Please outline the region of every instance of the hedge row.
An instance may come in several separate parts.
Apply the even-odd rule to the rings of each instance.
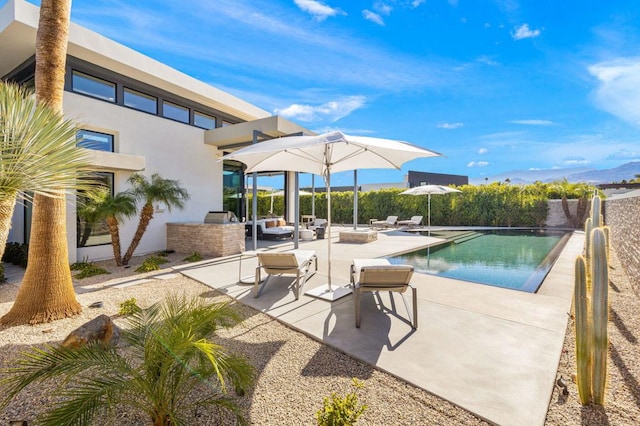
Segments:
[[[457,187],[463,192],[431,196],[431,223],[435,225],[458,226],[543,226],[547,216],[549,199],[560,199],[564,196],[569,199],[588,198],[593,194],[594,187],[584,184],[571,184],[564,181],[554,183],[537,183],[529,185],[511,185],[499,183],[484,185],[468,185]],[[399,195],[404,190],[396,188],[358,193],[358,223],[367,224],[372,217],[381,220],[394,214],[403,220],[415,215],[423,215],[426,224],[428,213],[428,196]],[[343,192],[332,192],[332,222],[337,223],[353,223],[353,190]],[[315,193],[315,216],[326,218],[327,202],[326,193]],[[258,215],[268,215],[271,204],[271,196],[258,194]],[[300,197],[300,214],[312,214],[312,196]],[[284,213],[284,197],[273,197],[273,213],[280,214]]]

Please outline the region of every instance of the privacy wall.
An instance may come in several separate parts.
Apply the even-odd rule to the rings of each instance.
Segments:
[[[628,275],[635,292],[640,296],[640,191],[633,191],[625,196],[623,195],[612,198],[606,199],[604,204],[605,214],[605,222],[611,229],[611,243]]]

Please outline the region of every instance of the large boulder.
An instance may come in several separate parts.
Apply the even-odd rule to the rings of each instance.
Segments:
[[[91,342],[98,341],[110,345],[116,345],[120,336],[120,330],[113,322],[109,316],[103,314],[86,323],[73,331],[66,337],[62,344],[63,347],[77,348],[81,347]]]

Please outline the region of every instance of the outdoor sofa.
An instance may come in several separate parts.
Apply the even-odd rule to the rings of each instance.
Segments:
[[[293,235],[294,227],[286,224],[286,221],[282,218],[269,218],[265,219],[261,219],[257,220],[257,239],[282,239],[291,238]],[[252,221],[248,221],[245,225],[248,236],[252,236],[252,229],[253,231]]]

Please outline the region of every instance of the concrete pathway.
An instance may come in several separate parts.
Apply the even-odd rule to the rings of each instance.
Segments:
[[[418,289],[418,330],[411,330],[405,307],[398,295],[394,297],[396,312],[387,292],[381,295],[365,294],[362,301],[362,327],[355,328],[353,295],[331,303],[302,294],[297,302],[288,286],[293,280],[287,277],[272,277],[258,300],[251,295],[252,285],[238,283],[238,276],[252,274],[256,264],[256,258],[243,258],[241,273],[237,256],[176,267],[178,271],[259,310],[304,333],[456,404],[491,422],[502,425],[543,425],[552,393],[572,299],[574,259],[582,249],[584,235],[574,233],[537,295],[416,273],[412,282]],[[374,258],[413,250],[437,242],[436,238],[391,231],[379,232],[377,241],[365,244],[344,244],[332,239],[332,282],[334,286],[348,285],[349,266],[353,258]],[[300,242],[300,248],[316,250],[319,260],[319,271],[307,283],[304,290],[327,285],[327,240]],[[280,251],[293,248],[293,243],[272,243],[271,249]],[[337,237],[339,228],[334,227],[333,235]]]

